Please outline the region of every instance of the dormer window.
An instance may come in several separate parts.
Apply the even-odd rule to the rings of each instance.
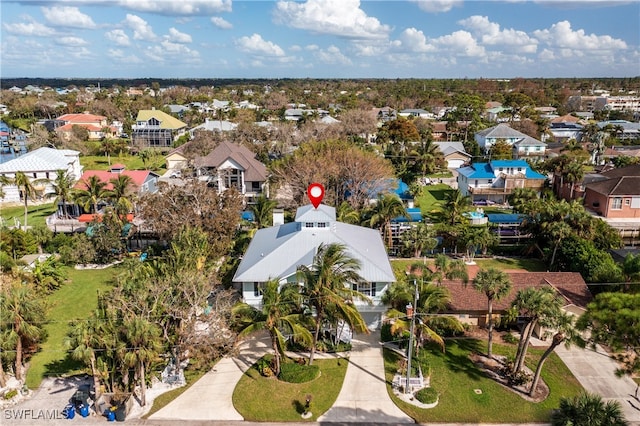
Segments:
[[[314,227],[314,223],[312,222],[305,222],[304,226],[306,227],[304,228],[312,228]]]
[[[323,228],[327,227],[327,223],[323,222],[319,222],[317,225],[318,228]]]

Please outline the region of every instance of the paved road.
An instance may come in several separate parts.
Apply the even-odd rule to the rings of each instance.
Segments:
[[[640,425],[640,403],[632,397],[636,389],[636,383],[628,376],[618,377],[614,374],[617,367],[615,360],[611,359],[600,346],[597,350],[574,348],[568,349],[560,345],[555,351],[571,371],[586,391],[600,395],[603,399],[619,401],[627,420],[634,425]]]

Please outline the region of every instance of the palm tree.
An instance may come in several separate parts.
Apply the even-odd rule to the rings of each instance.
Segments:
[[[449,256],[442,254],[437,254],[434,262],[435,270],[433,273],[433,278],[440,287],[444,279],[452,280],[455,279],[461,279],[466,286],[468,279],[467,265],[461,260],[452,260]]]
[[[48,183],[49,181],[46,179],[36,179],[32,181],[28,178],[24,172],[17,171],[14,178],[9,180],[10,183],[18,187],[24,204],[24,229],[27,230],[28,204],[28,199],[34,200],[38,192],[34,184]]]
[[[537,325],[548,326],[551,319],[559,315],[562,303],[555,290],[551,287],[544,287],[540,288],[528,287],[518,291],[511,305],[511,310],[510,315],[513,319],[518,318],[525,319],[525,324],[522,330],[514,362],[513,373],[520,371],[522,369],[530,340]]]
[[[434,249],[437,245],[437,240],[434,238],[432,230],[427,224],[422,223],[418,223],[402,233],[401,238],[404,247],[409,251],[411,251],[411,256],[416,257],[422,256],[425,252],[425,251]]]
[[[448,289],[433,284],[420,279],[415,279],[414,283],[419,286],[418,293],[418,301],[414,311],[419,317],[414,331],[416,339],[416,349],[424,346],[424,341],[429,340],[438,344],[445,352],[445,343],[443,339],[432,325],[436,324],[452,330],[463,331],[463,326],[456,318],[448,316],[436,316],[437,313],[446,308],[451,299]],[[385,295],[384,302],[392,306],[386,313],[387,317],[394,320],[391,329],[392,334],[409,331],[411,320],[402,309],[413,302],[415,288],[409,282],[413,278],[409,277],[407,281],[398,282],[394,283]]]
[[[403,217],[409,218],[405,207],[400,198],[393,194],[386,194],[378,197],[377,201],[373,208],[370,220],[370,226],[379,226],[383,236],[387,238],[387,248],[391,248],[393,244],[391,228],[391,222],[394,218],[402,216]]]
[[[473,227],[470,226],[464,229],[460,238],[465,244],[467,251],[467,258],[471,261],[473,261],[476,251],[480,249],[483,255],[486,254],[488,247],[497,244],[499,240],[496,234],[490,231],[487,226]]]
[[[275,200],[268,199],[263,193],[256,199],[256,203],[251,206],[250,209],[253,213],[255,222],[259,230],[273,224],[273,211],[277,204]]]
[[[473,281],[474,288],[478,291],[485,294],[487,298],[488,308],[488,346],[487,355],[490,359],[492,355],[492,345],[494,321],[493,320],[493,301],[503,299],[511,290],[512,286],[509,276],[503,271],[493,268],[481,269],[477,274]]]
[[[15,282],[1,288],[0,297],[0,321],[7,329],[6,340],[15,351],[15,376],[17,380],[22,380],[23,360],[24,347],[37,343],[46,337],[46,332],[42,327],[46,321],[45,305],[43,300],[33,296],[36,294],[33,288],[20,282]]]
[[[604,402],[601,396],[584,392],[572,398],[562,397],[560,401],[560,408],[552,413],[551,420],[553,426],[626,426],[628,425],[619,402],[614,400]]]
[[[269,333],[274,356],[273,370],[275,377],[279,376],[281,368],[281,361],[285,353],[287,336],[291,337],[293,341],[311,345],[314,338],[306,327],[306,317],[300,313],[301,297],[298,285],[294,283],[285,285],[279,290],[279,280],[271,280],[266,282],[262,288],[262,308],[258,309],[245,303],[238,303],[232,310],[233,326],[239,330],[239,337],[244,337],[265,329]]]
[[[100,180],[99,176],[93,175],[83,182],[85,187],[84,189],[79,189],[75,194],[75,199],[83,208],[85,212],[89,212],[92,206],[93,208],[93,213],[97,215],[99,202],[107,198],[108,193],[106,189],[107,183]]]
[[[344,201],[337,207],[337,219],[341,222],[351,224],[359,224],[361,220],[361,216],[360,211],[353,208],[349,202]]]
[[[309,306],[315,310],[315,327],[309,359],[309,364],[312,364],[318,339],[329,310],[334,310],[337,316],[350,326],[353,331],[357,332],[368,333],[367,325],[356,307],[353,303],[353,299],[369,300],[365,295],[352,288],[365,281],[359,274],[360,261],[346,254],[346,245],[333,243],[326,245],[322,244],[319,246],[311,266],[302,265],[298,267],[298,278],[303,284],[302,294],[307,298]]]
[[[95,400],[100,396],[100,374],[97,365],[97,360],[96,351],[100,346],[101,332],[97,317],[94,316],[90,319],[71,324],[71,329],[65,338],[64,343],[65,347],[71,351],[72,358],[89,364],[94,383]]]
[[[117,213],[121,215],[127,215],[133,208],[131,189],[133,182],[132,178],[127,175],[120,174],[115,178],[109,179],[113,189],[105,191],[105,196],[111,200]]]
[[[444,157],[442,152],[437,145],[430,140],[426,141],[421,141],[410,153],[411,156],[415,157],[419,165],[422,176],[426,176],[428,173],[432,173],[438,169],[444,162]]]
[[[74,178],[68,171],[62,170],[56,170],[56,177],[52,185],[54,192],[48,195],[50,197],[55,197],[54,202],[56,206],[62,205],[62,217],[66,218],[70,217],[67,211],[67,201],[71,200],[72,196],[72,190],[74,183]],[[58,206],[58,213],[60,210]]]
[[[444,196],[444,202],[440,203],[441,209],[440,215],[445,223],[451,226],[464,221],[463,213],[467,212],[471,204],[471,200],[469,196],[464,196],[459,189],[454,189],[456,190],[446,192]]]
[[[161,349],[160,336],[161,332],[157,325],[141,317],[136,317],[126,321],[123,326],[124,336],[126,340],[127,348],[122,359],[126,367],[137,368],[137,374],[141,387],[141,406],[146,406],[146,386],[145,367],[157,359]]]
[[[566,180],[570,185],[570,195],[569,199],[573,201],[573,196],[575,188],[575,184],[580,181],[581,181],[584,175],[584,169],[582,164],[577,161],[573,161],[567,165],[564,171],[565,176]]]
[[[551,354],[560,344],[565,343],[566,346],[570,346],[573,343],[577,343],[581,346],[584,346],[584,342],[581,338],[579,333],[574,326],[575,316],[569,313],[564,313],[558,310],[557,315],[553,320],[552,326],[556,331],[553,336],[551,345],[547,348],[541,357],[536,368],[529,392],[529,396],[533,396],[538,384],[543,366],[546,360]]]

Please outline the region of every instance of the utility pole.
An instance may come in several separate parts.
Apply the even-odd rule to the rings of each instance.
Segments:
[[[413,306],[411,304],[407,306],[407,316],[411,316],[410,331],[408,349],[407,366],[406,379],[405,394],[410,393],[411,362],[412,356],[413,342],[415,326],[415,320],[419,294],[418,293],[418,289],[416,279],[414,279],[413,282],[415,290]]]

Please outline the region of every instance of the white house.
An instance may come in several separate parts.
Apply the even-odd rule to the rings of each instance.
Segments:
[[[460,192],[465,196],[470,196],[472,201],[476,204],[495,203],[502,204],[507,202],[507,198],[515,188],[531,188],[540,193],[547,177],[532,170],[526,160],[495,160],[487,163],[473,163],[469,166],[458,169],[457,181]]]
[[[531,137],[512,128],[506,124],[502,123],[497,125],[480,131],[475,134],[475,140],[483,151],[488,154],[492,146],[499,141],[503,141],[512,146],[517,143],[522,141],[535,142],[542,148],[546,146],[543,142]],[[545,149],[541,149],[540,155],[543,156]]]
[[[334,207],[320,204],[316,210],[311,204],[298,208],[294,222],[284,223],[257,231],[241,261],[233,279],[234,285],[241,291],[244,301],[253,306],[260,306],[262,299],[260,288],[263,283],[272,279],[278,279],[281,283],[298,282],[296,274],[299,265],[311,266],[319,245],[337,243],[345,245],[347,254],[361,262],[360,275],[366,282],[358,286],[357,290],[370,297],[372,304],[359,301],[354,302],[370,328],[375,329],[380,325],[382,315],[386,308],[380,299],[395,279],[380,233],[376,230],[337,221]]]
[[[447,168],[452,169],[456,169],[460,167],[471,160],[472,156],[466,152],[463,143],[458,141],[448,142],[441,142],[433,142],[440,150],[443,154],[444,158],[447,163]]]
[[[83,167],[80,165],[79,152],[72,150],[60,150],[47,147],[42,147],[7,162],[0,164],[0,175],[10,179],[14,179],[17,172],[23,172],[33,182],[37,180],[48,180],[52,182],[56,179],[58,170],[62,170],[68,173],[72,177],[74,182],[78,180],[82,174]],[[19,188],[14,185],[5,185],[3,188],[5,195],[2,200],[6,202],[20,202],[22,199]],[[34,185],[36,190],[43,196],[54,191],[52,185],[44,183]]]

